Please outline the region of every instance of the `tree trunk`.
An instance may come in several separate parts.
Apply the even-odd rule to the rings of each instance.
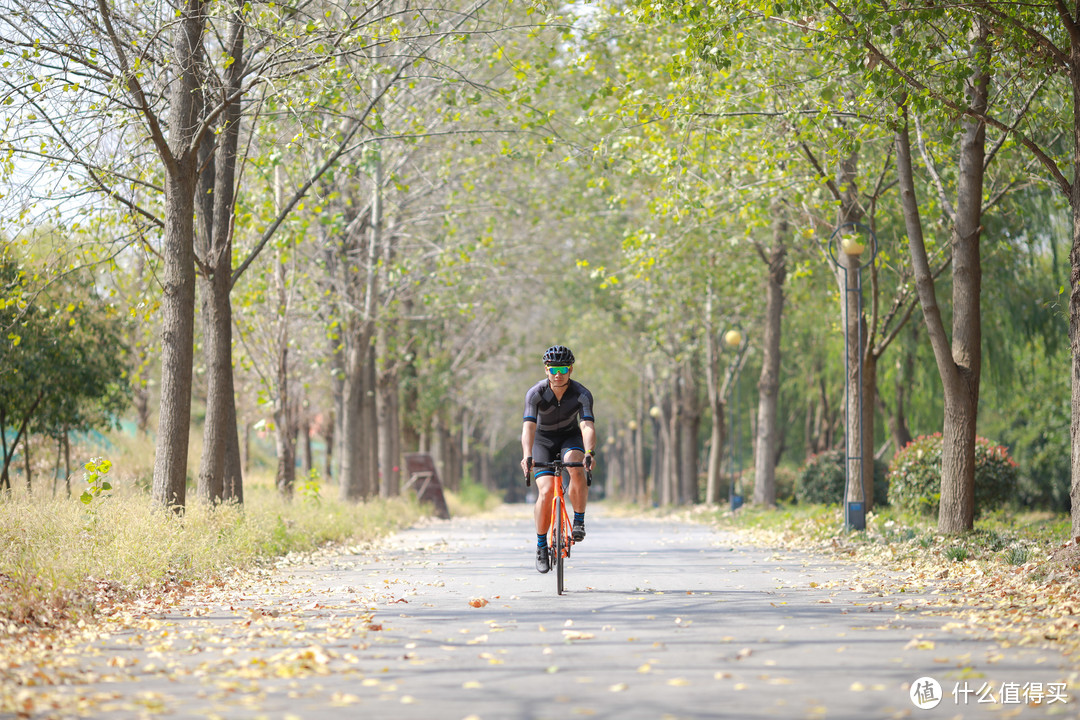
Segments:
[[[292,496],[295,484],[296,448],[295,440],[296,433],[290,405],[288,371],[288,355],[287,338],[282,330],[279,341],[276,375],[277,393],[274,410],[275,430],[275,441],[277,457],[277,466],[275,480],[278,491],[287,498]],[[287,322],[283,314],[280,321],[283,326]]]
[[[362,435],[367,446],[364,451],[366,482],[366,497],[375,496],[379,490],[379,439],[383,431],[379,426],[376,402],[377,388],[376,350],[373,342],[369,342],[368,347],[367,361],[364,368],[364,391],[362,399],[362,407],[363,419],[367,431]]]
[[[381,189],[379,185],[381,165],[376,163],[377,170],[374,185],[371,225],[367,237],[363,285],[354,281],[349,284],[351,304],[362,309],[354,313],[346,346],[343,422],[343,440],[341,491],[344,499],[367,499],[378,491],[378,430],[375,400],[376,386],[375,351],[374,344],[378,294],[379,260],[381,248]],[[346,263],[346,275],[359,276],[361,269]],[[359,244],[347,238],[354,247]]]
[[[344,392],[346,372],[345,363],[345,325],[340,319],[342,315],[337,298],[340,291],[338,273],[340,245],[329,238],[320,225],[319,230],[324,262],[326,270],[323,282],[324,293],[328,300],[324,307],[325,313],[321,316],[327,328],[327,350],[330,386],[330,404],[329,417],[324,434],[326,446],[325,478],[339,478],[341,474],[341,459],[344,455],[343,444],[344,401]]]
[[[1072,245],[1070,251],[1070,317],[1069,332],[1072,360],[1071,389],[1071,526],[1071,538],[1080,538],[1080,43],[1074,38],[1071,43],[1070,63],[1072,90],[1074,147],[1073,152],[1074,179],[1072,184],[1070,201],[1072,213]]]
[[[1074,125],[1074,162],[1075,170],[1071,202],[1072,206],[1073,240],[1070,252],[1070,317],[1069,332],[1072,360],[1071,387],[1071,487],[1070,491],[1071,511],[1071,535],[1073,539],[1080,538],[1080,121]],[[1074,44],[1072,65],[1074,117],[1080,118],[1080,44]]]
[[[896,451],[901,450],[914,439],[906,420],[906,395],[909,384],[913,380],[914,368],[914,352],[906,347],[901,350],[902,356],[897,362],[893,391],[895,405],[890,409],[880,396],[878,402],[883,415],[886,418],[893,444]],[[911,324],[913,338],[917,336],[916,325]]]
[[[351,500],[368,499],[378,491],[378,430],[374,399],[374,349],[372,345],[372,324],[364,322],[365,327],[348,351],[346,365],[344,442],[341,485],[343,498]]]
[[[364,381],[363,362],[367,355],[367,347],[361,347],[367,332],[362,332],[348,347],[345,364],[346,369],[343,393],[343,431],[340,473],[340,488],[342,500],[362,500],[368,497],[364,475],[366,467],[364,433],[370,429],[364,426],[362,401],[364,392]]]
[[[138,383],[133,386],[132,392],[133,396],[133,404],[136,414],[136,429],[138,434],[144,437],[149,435],[150,396],[148,388],[140,383]]]
[[[769,271],[766,295],[765,324],[763,333],[762,368],[758,383],[759,394],[757,436],[755,447],[755,478],[753,502],[761,505],[776,506],[776,452],[778,433],[778,405],[781,360],[780,353],[783,304],[783,287],[786,277],[786,241],[788,226],[784,205],[777,208],[772,251],[767,259]]]
[[[706,296],[705,331],[705,364],[706,390],[711,419],[710,436],[706,475],[706,486],[704,500],[705,504],[716,505],[721,502],[721,476],[724,446],[726,442],[725,431],[726,402],[720,384],[720,365],[719,332],[714,320],[714,292],[710,281]]]
[[[244,499],[242,479],[244,472],[244,465],[241,460],[241,456],[238,433],[239,425],[236,414],[235,402],[227,405],[227,410],[231,409],[231,419],[227,417],[225,421],[227,446],[226,447],[224,471],[223,501],[243,505]],[[245,436],[245,443],[250,440]],[[232,372],[228,378],[233,379]],[[227,428],[234,428],[231,432]],[[231,392],[234,398],[236,393]]]
[[[327,458],[326,467],[327,477],[341,478],[341,460],[344,455],[345,384],[346,370],[344,344],[338,332],[330,341],[331,400],[332,404],[331,416],[332,420],[327,429]]]
[[[897,138],[897,161],[902,203],[921,306],[943,386],[945,408],[943,430],[941,497],[938,527],[944,533],[957,533],[972,529],[974,518],[974,452],[980,366],[981,334],[979,308],[981,273],[979,250],[985,129],[982,124],[965,119],[962,124],[960,182],[952,242],[954,272],[953,285],[953,334],[951,347],[945,331],[926,254],[913,179],[909,138],[906,125],[900,128]],[[986,108],[987,76],[978,72],[973,81],[974,94],[972,106]],[[976,55],[981,63],[987,63],[980,46],[985,47],[985,33],[983,29],[982,41],[976,41]]]
[[[205,15],[202,2],[194,0],[180,9],[174,48],[177,77],[172,84],[168,138],[171,156],[165,159],[165,217],[161,275],[162,297],[161,389],[152,494],[155,504],[181,511],[186,503],[187,458],[190,426],[195,304],[194,223],[197,152],[192,147],[199,117],[198,95]]]
[[[645,475],[645,397],[644,390],[637,393],[637,418],[635,422],[636,426],[634,432],[634,463],[632,472],[633,482],[633,501],[645,505],[647,490]]]
[[[302,448],[302,463],[301,467],[305,478],[309,478],[314,467],[314,463],[312,443],[312,427],[310,414],[306,407],[300,411],[300,417],[298,427],[299,438]]]
[[[197,484],[199,499],[216,504],[223,500],[242,501],[242,476],[240,472],[239,447],[232,359],[232,324],[231,309],[232,269],[232,223],[235,195],[235,178],[241,114],[239,98],[243,73],[244,22],[241,3],[233,8],[227,28],[226,51],[234,60],[225,71],[223,93],[227,96],[238,96],[223,110],[212,161],[207,164],[199,194],[201,209],[211,211],[204,223],[203,260],[210,276],[203,281],[204,340],[207,374],[207,395],[203,450]],[[207,147],[212,141],[207,139],[202,144]]]
[[[327,479],[335,478],[334,469],[334,462],[338,455],[335,451],[335,444],[338,440],[338,434],[336,431],[338,410],[336,400],[334,403],[334,409],[330,411],[329,417],[323,425],[324,432],[323,435],[325,447],[324,477]]]
[[[203,282],[203,319],[204,323],[203,346],[206,362],[207,397],[204,430],[204,447],[198,475],[197,493],[200,500],[210,503],[219,503],[224,496],[225,480],[225,460],[228,444],[227,432],[236,433],[235,406],[232,378],[232,329],[230,295],[230,267],[218,267],[214,269],[212,276]],[[227,256],[231,265],[231,250]]]
[[[610,436],[607,440],[602,458],[605,473],[604,492],[604,498],[628,498],[628,471],[631,436],[630,431],[622,430],[614,436]]]
[[[724,448],[727,442],[725,421],[727,409],[726,404],[723,400],[713,397],[711,411],[713,416],[711,429],[705,499],[706,503],[717,505],[723,502],[722,493],[722,465],[724,457]]]
[[[699,479],[698,467],[699,463],[698,442],[701,420],[701,411],[698,399],[698,391],[694,380],[695,374],[692,368],[684,365],[683,390],[681,394],[682,409],[679,414],[680,460],[679,504],[696,504],[698,499]]]
[[[290,389],[289,352],[289,332],[290,300],[288,289],[286,259],[287,249],[282,249],[279,255],[275,275],[277,295],[277,307],[278,323],[276,341],[277,359],[275,377],[276,396],[274,409],[275,431],[275,441],[277,454],[276,487],[284,497],[291,498],[295,487],[296,445],[296,432],[292,393]],[[276,207],[281,208],[281,187],[279,167],[275,167],[274,177],[275,181]]]
[[[879,357],[871,352],[867,352],[864,358],[862,381],[863,385],[862,392],[863,396],[861,425],[862,439],[862,449],[861,456],[862,460],[861,475],[863,483],[864,511],[868,513],[874,508],[874,472],[875,456],[874,447],[877,377],[878,363]]]
[[[186,502],[186,478],[190,423],[193,354],[193,318],[195,295],[195,282],[193,240],[194,185],[190,174],[167,178],[167,210],[162,273],[162,377],[152,495],[156,504],[182,511]],[[192,171],[194,163],[188,162],[187,167]]]
[[[378,382],[377,412],[379,432],[380,495],[384,497],[392,497],[399,494],[400,482],[400,432],[398,427],[397,390],[396,372],[388,370],[379,373]]]
[[[679,417],[681,410],[677,377],[673,377],[668,392],[668,398],[659,404],[665,411],[663,417],[664,421],[663,434],[664,451],[663,455],[664,463],[661,473],[662,481],[660,505],[665,507],[678,503],[679,470]]]

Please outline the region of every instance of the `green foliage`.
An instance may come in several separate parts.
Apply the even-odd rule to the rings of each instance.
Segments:
[[[112,466],[108,459],[96,457],[89,460],[84,466],[85,470],[84,479],[88,486],[83,492],[79,498],[82,503],[89,506],[95,499],[107,497],[112,488],[107,476]]]
[[[321,475],[318,469],[314,467],[310,469],[308,477],[299,481],[296,487],[296,492],[301,498],[304,504],[317,506],[321,503],[322,499],[320,494],[321,490]]]
[[[955,562],[961,562],[968,559],[969,551],[967,547],[961,546],[952,546],[947,549],[945,554],[947,558]]]
[[[795,496],[799,503],[830,504],[839,504],[844,500],[845,482],[844,451],[840,449],[832,449],[811,456],[800,470],[795,482]],[[877,507],[888,503],[887,488],[887,465],[875,459],[874,486],[874,502]]]
[[[787,464],[779,464],[775,469],[775,473],[776,493],[778,502],[789,502],[794,500],[796,496],[795,491],[799,474],[799,469]]]
[[[1041,338],[1036,338],[1026,343],[1014,343],[1010,349],[1018,357],[1014,369],[999,381],[990,383],[980,403],[980,429],[993,436],[1009,447],[1018,465],[1017,501],[1025,507],[1059,511],[1068,510],[1071,482],[1070,453],[1070,434],[1071,412],[1069,373],[1061,371],[1071,362],[1069,347],[1058,347],[1052,353]],[[1058,329],[1067,338],[1067,326]]]
[[[942,438],[940,433],[917,438],[895,454],[888,475],[888,494],[890,502],[901,509],[928,515],[937,514],[940,497]],[[975,443],[975,503],[977,515],[1002,507],[1013,497],[1017,481],[1017,466],[1005,448],[980,437]]]
[[[55,280],[31,295],[26,280],[37,272],[18,262],[7,245],[0,249],[0,287],[4,288],[0,308],[0,327],[7,329],[6,339],[0,339],[0,416],[17,432],[36,432],[58,437],[68,431],[83,431],[110,425],[118,413],[127,408],[130,389],[127,379],[126,352],[121,340],[122,322],[114,308],[95,294],[91,277],[75,273]],[[4,445],[9,452],[3,459],[5,469],[15,448],[10,442]]]

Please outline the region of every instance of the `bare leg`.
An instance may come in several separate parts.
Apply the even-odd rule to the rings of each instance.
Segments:
[[[534,509],[534,514],[537,534],[547,534],[550,522],[551,505],[554,494],[554,475],[543,475],[535,478],[538,495]]]
[[[569,468],[570,481],[568,494],[571,505],[575,512],[585,513],[588,494],[588,488],[584,468]],[[580,451],[572,450],[566,454],[566,462],[583,462],[585,454]]]

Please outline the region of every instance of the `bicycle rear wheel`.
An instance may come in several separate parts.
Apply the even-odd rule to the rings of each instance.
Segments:
[[[564,511],[561,498],[556,498],[555,539],[555,553],[557,588],[557,594],[562,595],[564,590],[564,553],[566,541],[564,534],[564,526],[563,517]]]

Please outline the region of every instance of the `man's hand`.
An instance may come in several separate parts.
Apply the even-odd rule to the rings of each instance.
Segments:
[[[586,470],[590,471],[593,469],[595,462],[594,457],[591,453],[587,453],[584,459],[584,466]]]
[[[526,457],[521,461],[521,466],[524,475],[528,478],[529,473],[532,467],[533,461],[532,456]]]

